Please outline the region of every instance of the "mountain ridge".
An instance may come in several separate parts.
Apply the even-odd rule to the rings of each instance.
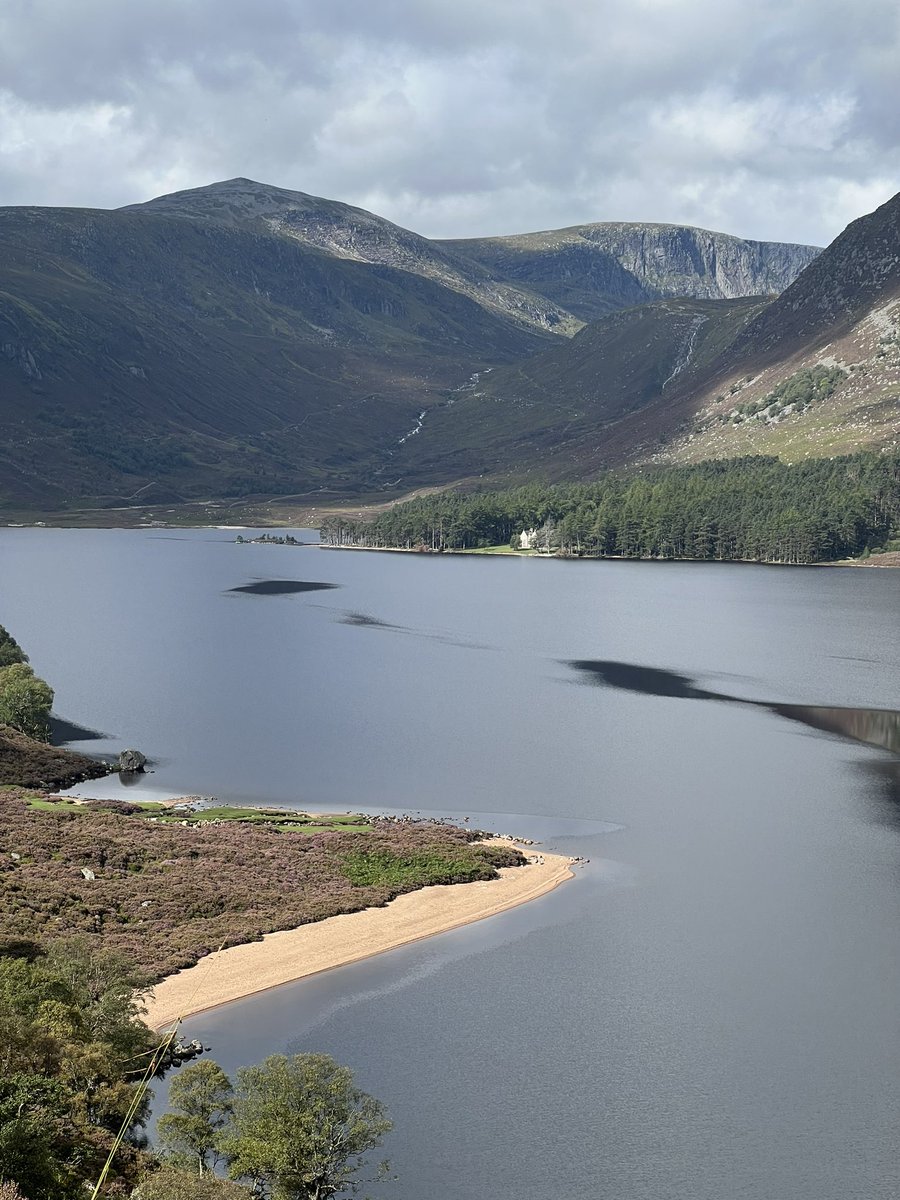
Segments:
[[[667,298],[728,299],[781,292],[820,252],[820,248],[789,243],[764,243],[695,227],[664,223],[597,222],[521,235],[450,241],[442,243],[486,266],[499,276],[524,283],[560,303],[565,300],[571,310],[587,321],[601,318],[612,306],[569,283],[573,276],[588,274],[612,284],[618,278],[622,297],[629,305]]]
[[[0,208],[0,504],[9,507],[115,506],[149,498],[158,503],[303,494],[344,498],[454,482],[506,467],[488,447],[511,443],[525,468],[540,470],[546,453],[552,470],[581,469],[582,451],[570,441],[573,429],[602,442],[607,417],[619,426],[653,404],[652,384],[661,369],[667,401],[680,395],[700,359],[674,370],[689,318],[680,300],[657,297],[663,286],[702,293],[723,288],[715,279],[742,263],[729,289],[769,286],[774,271],[798,269],[816,249],[756,243],[671,225],[594,224],[600,248],[571,247],[559,298],[539,279],[511,279],[446,242],[432,241],[354,206],[238,178],[112,210]],[[530,377],[574,345],[589,347],[604,371],[612,360],[585,319],[592,307],[612,317],[637,303],[641,312],[623,322],[657,330],[663,350],[648,364],[630,333],[625,358],[644,382],[636,393],[624,378],[596,431],[564,417],[578,397],[528,397],[529,406],[547,406],[546,428],[567,427],[556,448],[547,448],[526,405],[496,410],[510,428],[476,446],[464,420],[475,385],[509,370]],[[719,312],[700,322],[695,340],[704,355],[728,323]],[[714,237],[715,263],[697,248],[702,237]],[[619,259],[610,250],[611,229],[617,230]],[[434,433],[441,428],[446,441],[435,451]],[[720,303],[701,295],[684,303]],[[629,269],[640,256],[642,278]],[[730,260],[721,247],[740,248]],[[554,366],[560,387],[567,372]]]

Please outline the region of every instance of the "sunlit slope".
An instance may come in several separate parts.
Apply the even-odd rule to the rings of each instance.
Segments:
[[[852,223],[791,287],[748,324],[708,382],[687,397],[691,429],[667,449],[665,457],[679,461],[753,453],[778,454],[791,462],[809,455],[834,455],[869,448],[900,446],[900,196],[896,196],[873,213]],[[835,386],[803,403],[809,377],[822,379],[830,373]],[[800,404],[783,403],[799,394]]]
[[[852,224],[776,299],[753,301],[664,301],[616,313],[590,325],[566,345],[549,349],[526,362],[485,376],[450,411],[435,412],[429,434],[414,450],[441,449],[441,423],[465,413],[471,431],[466,456],[457,460],[470,474],[520,477],[531,472],[559,478],[587,478],[603,466],[646,461],[692,461],[757,453],[779,455],[788,461],[900,445],[900,196]],[[684,347],[692,348],[685,366]]]

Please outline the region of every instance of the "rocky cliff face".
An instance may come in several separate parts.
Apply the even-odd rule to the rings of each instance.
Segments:
[[[525,235],[443,243],[457,253],[464,254],[501,277],[513,279],[561,302],[567,296],[570,309],[586,320],[596,319],[611,309],[668,297],[727,299],[780,293],[818,256],[818,247],[753,241],[695,228],[657,224],[600,223]]]
[[[664,225],[603,224],[584,227],[582,233],[586,241],[610,254],[645,287],[663,297],[686,296],[709,299],[727,299],[781,293],[820,252],[817,247],[752,241],[701,229]]]

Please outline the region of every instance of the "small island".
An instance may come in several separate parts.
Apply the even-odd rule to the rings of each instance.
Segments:
[[[246,538],[242,535],[238,534],[235,539],[235,544],[244,545],[250,544],[273,545],[298,547],[311,544],[299,541],[291,535],[275,535],[265,533],[251,538]]]

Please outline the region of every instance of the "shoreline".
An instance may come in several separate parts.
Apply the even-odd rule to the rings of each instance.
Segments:
[[[460,884],[433,885],[400,895],[386,905],[331,917],[208,954],[196,964],[164,979],[143,996],[145,1022],[157,1031],[178,1021],[322,972],[370,958],[408,944],[473,923],[546,895],[574,876],[572,857],[553,854],[536,854],[532,848],[517,846],[531,860],[524,866],[501,868],[498,879]],[[492,839],[516,846],[516,841]]]
[[[369,552],[392,554],[407,554],[430,557],[476,556],[481,557],[509,557],[568,562],[595,562],[668,563],[714,565],[732,565],[774,567],[818,568],[827,567],[866,567],[888,569],[900,569],[900,552],[893,551],[872,553],[868,559],[863,558],[794,563],[742,558],[710,559],[668,557],[628,557],[620,555],[567,555],[493,547],[433,550],[426,547],[370,546],[348,544],[304,543],[310,547],[323,550]]]

